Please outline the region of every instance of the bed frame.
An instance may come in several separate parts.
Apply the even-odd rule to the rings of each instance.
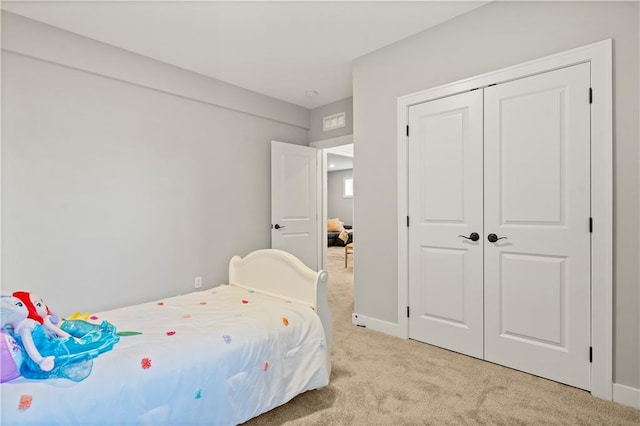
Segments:
[[[330,354],[332,341],[332,330],[331,315],[328,304],[327,291],[328,273],[323,270],[317,272],[312,270],[296,257],[289,253],[278,249],[265,249],[252,252],[245,257],[235,256],[231,259],[229,266],[229,284],[281,298],[310,305],[316,312],[320,318],[324,328],[327,342],[327,347]]]

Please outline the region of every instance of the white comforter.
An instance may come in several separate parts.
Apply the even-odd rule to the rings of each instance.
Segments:
[[[86,380],[76,383],[64,379],[32,380],[21,378],[1,385],[2,410],[0,417],[2,425],[42,424],[81,425],[105,424],[114,425],[138,424],[159,425],[227,425],[238,424],[284,403],[303,391],[322,387],[328,384],[330,367],[324,332],[319,318],[309,306],[289,302],[236,287],[223,285],[217,288],[96,314],[95,322],[106,320],[115,325],[119,332],[135,331],[143,334],[122,337],[112,351],[104,353],[94,360],[92,372]],[[26,405],[24,394],[31,403]]]

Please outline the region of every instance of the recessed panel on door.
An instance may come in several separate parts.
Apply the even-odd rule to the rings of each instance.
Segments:
[[[482,92],[470,92],[411,107],[409,113],[410,134],[408,151],[409,173],[409,261],[412,266],[409,271],[410,316],[409,321],[409,334],[411,338],[477,357],[482,357],[482,304],[477,302],[482,299],[482,242],[471,234],[482,235]]]
[[[421,222],[455,222],[462,223],[464,219],[465,188],[464,183],[464,144],[469,141],[465,134],[465,129],[468,119],[468,108],[462,108],[449,111],[423,116],[419,122],[419,135],[425,135],[418,145],[421,171],[420,182],[421,193],[420,218]]]
[[[281,237],[281,245],[279,248],[290,253],[304,253],[307,249],[308,241],[310,237],[309,233],[303,232],[284,232],[283,230]]]
[[[566,278],[565,257],[524,255],[502,252],[500,259],[502,275],[500,290],[500,332],[502,337],[526,342],[535,345],[541,345],[555,348],[559,350],[566,350],[566,319],[567,311]]]
[[[461,327],[466,327],[464,311],[464,284],[465,256],[468,250],[431,247],[422,247],[420,264],[422,280],[421,284],[420,305],[424,311],[414,313],[431,320],[438,321]]]
[[[562,86],[501,99],[499,103],[501,139],[501,180],[503,196],[501,206],[501,222],[507,224],[531,223],[548,225],[562,223],[562,205],[565,175],[564,160],[566,145],[566,124],[563,110],[566,106],[566,87]]]
[[[282,219],[287,220],[309,220],[310,214],[309,207],[310,205],[309,198],[316,193],[310,187],[312,183],[308,178],[310,175],[310,164],[308,155],[303,153],[299,155],[288,154],[287,156],[283,155],[279,158],[282,163],[282,187],[284,191],[284,196],[279,200],[282,204]]]

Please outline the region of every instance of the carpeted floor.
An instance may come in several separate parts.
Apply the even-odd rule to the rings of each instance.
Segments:
[[[558,424],[573,425],[640,425],[640,410],[596,398],[584,391],[415,341],[401,339],[352,325],[351,316],[353,309],[353,262],[350,254],[348,270],[344,268],[344,248],[332,247],[329,251],[329,302],[333,317],[334,335],[331,383],[327,387],[300,395],[288,403],[247,422],[247,426],[270,425],[540,425]]]

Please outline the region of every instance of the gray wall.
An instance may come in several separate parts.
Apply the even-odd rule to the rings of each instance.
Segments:
[[[342,136],[353,134],[353,98],[347,98],[342,100],[312,109],[310,113],[309,141],[312,142]],[[323,131],[323,117],[330,116],[341,112],[345,112],[345,127],[328,131]]]
[[[27,290],[41,295],[53,310],[65,316],[76,311],[89,312],[193,291],[194,276],[203,276],[204,288],[226,282],[230,257],[270,246],[270,140],[307,144],[307,110],[56,29],[9,14],[2,13],[2,290]],[[240,112],[246,102],[249,113]]]
[[[327,210],[328,218],[334,218],[338,217],[344,224],[353,226],[353,198],[343,198],[343,181],[345,177],[353,177],[353,169],[338,171],[328,172],[327,177]]]
[[[358,174],[354,210],[358,228],[358,266],[355,276],[355,312],[384,321],[397,323],[397,238],[396,119],[397,97],[609,38],[614,40],[614,344],[614,382],[640,389],[639,309],[640,257],[639,238],[639,127],[639,4],[633,2],[494,2],[432,29],[357,59],[353,65],[355,168]]]

